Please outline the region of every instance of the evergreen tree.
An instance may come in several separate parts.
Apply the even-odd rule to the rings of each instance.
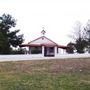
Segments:
[[[84,53],[86,51],[84,49],[86,48],[88,44],[87,45],[88,42],[87,41],[82,39],[83,38],[80,38],[76,40],[75,49],[76,47],[77,53]]]
[[[70,54],[73,54],[74,52],[75,47],[74,46],[75,44],[71,42],[67,44],[67,47],[66,52]]]

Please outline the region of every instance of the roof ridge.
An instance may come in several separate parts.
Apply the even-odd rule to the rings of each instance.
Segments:
[[[54,42],[54,41],[49,38],[48,39],[45,35],[44,37],[52,42],[57,45],[58,45],[58,44]]]
[[[39,39],[44,37],[45,38],[47,39],[56,45],[58,45],[58,44],[54,42],[54,41],[50,39],[45,36],[40,36],[42,37],[39,37],[27,43],[29,44]]]
[[[29,42],[28,43],[28,44],[39,39],[43,37],[42,35],[41,37],[39,37]]]

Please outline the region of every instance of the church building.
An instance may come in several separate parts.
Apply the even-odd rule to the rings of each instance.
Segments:
[[[45,32],[46,34],[45,30],[43,30],[41,31],[42,35],[42,36],[36,39],[31,41],[26,44],[23,44],[19,46],[22,47],[27,47],[28,48],[28,52],[27,53],[31,55],[41,55],[43,57],[53,57],[58,55],[59,53],[60,55],[59,49],[63,49],[65,51],[67,48],[67,46],[65,46],[59,45],[50,39],[45,36]]]

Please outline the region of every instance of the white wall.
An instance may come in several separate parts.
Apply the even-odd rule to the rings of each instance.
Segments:
[[[58,49],[58,54],[66,54],[66,50],[59,48]]]
[[[39,55],[0,55],[0,62],[3,61],[14,61],[27,60],[43,60],[47,59],[45,60],[50,59],[59,59],[57,60],[61,59],[61,60],[65,58],[90,58],[90,54],[66,54],[58,55],[54,57],[43,57],[42,54],[37,54]]]
[[[25,60],[29,60],[37,58],[42,58],[43,57],[42,54],[24,54],[20,55],[0,55],[0,61],[12,61]]]

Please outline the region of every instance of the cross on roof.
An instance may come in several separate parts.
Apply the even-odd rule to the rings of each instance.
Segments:
[[[46,32],[44,29],[44,27],[42,27],[43,29],[41,32],[42,35],[44,36]]]

